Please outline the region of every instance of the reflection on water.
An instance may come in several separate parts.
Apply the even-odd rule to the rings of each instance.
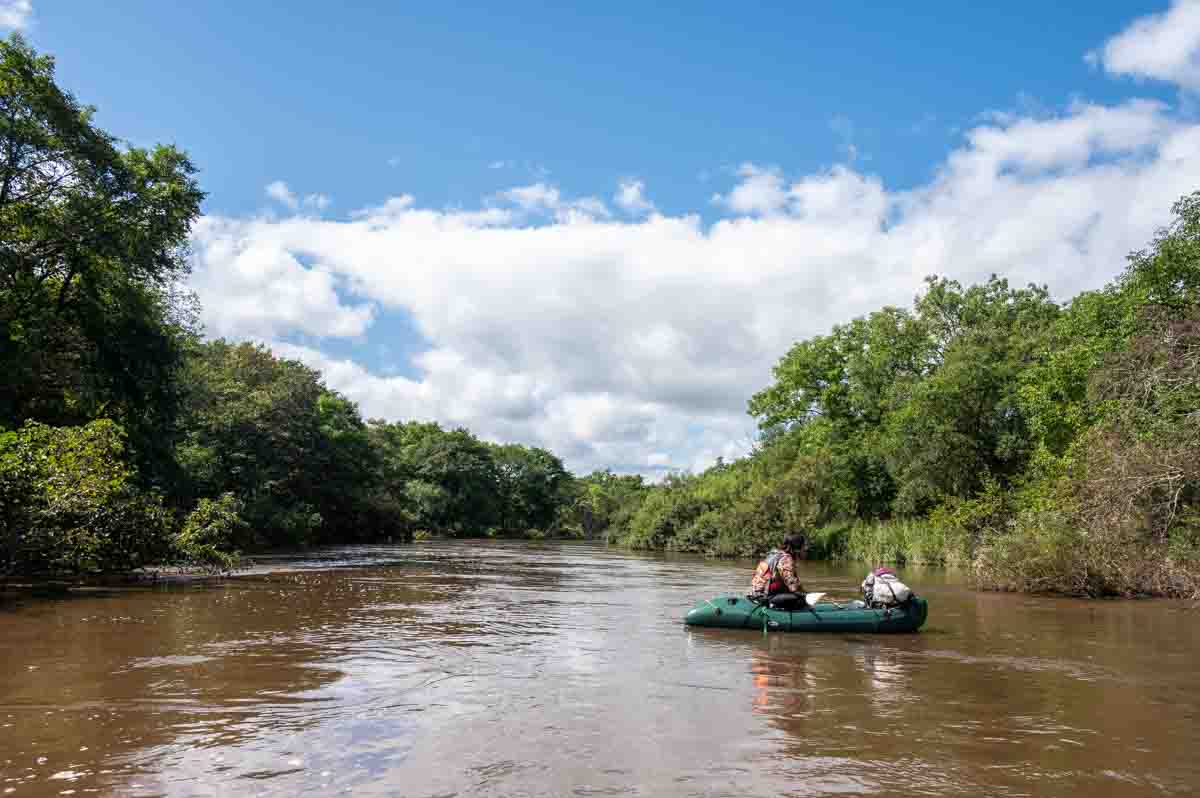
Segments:
[[[683,627],[681,614],[697,598],[744,587],[753,564],[632,555],[589,545],[446,543],[328,550],[300,559],[279,558],[251,576],[214,583],[87,593],[61,600],[29,600],[0,611],[0,795],[487,795],[801,795],[909,793],[919,795],[1190,795],[1200,785],[1197,662],[1197,616],[1169,602],[1085,602],[968,592],[954,575],[934,570],[904,574],[931,602],[930,620],[921,634],[902,636],[814,636]],[[857,570],[806,562],[805,585],[848,598],[861,576]]]

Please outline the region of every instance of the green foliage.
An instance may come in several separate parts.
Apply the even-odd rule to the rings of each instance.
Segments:
[[[1113,287],[1103,291],[1086,292],[1076,297],[1037,343],[1037,358],[1020,374],[1018,392],[1020,410],[1027,423],[1031,446],[1057,456],[1063,455],[1082,433],[1098,420],[1103,408],[1088,399],[1087,390],[1090,377],[1109,354],[1119,349],[1133,332],[1135,319],[1129,296]]]
[[[1008,533],[994,536],[980,552],[975,566],[980,585],[999,589],[1048,590],[1084,595],[1200,595],[1200,554],[1196,531],[1200,507],[1200,276],[1200,193],[1175,204],[1176,222],[1161,231],[1150,248],[1133,254],[1123,277],[1101,294],[1088,296],[1068,313],[1077,334],[1065,356],[1050,358],[1041,372],[1056,378],[1054,391],[1063,385],[1063,421],[1037,426],[1058,433],[1039,442],[1045,453],[1035,460],[1017,500]],[[1044,417],[1054,418],[1053,392],[1037,390],[1032,379],[1025,395]]]
[[[547,530],[554,526],[558,517],[558,511],[571,478],[560,459],[545,449],[528,447],[516,444],[490,447],[496,470],[500,528],[504,532],[525,532],[529,530]]]
[[[110,420],[99,420],[82,427],[57,428],[30,421],[19,430],[0,434],[0,571],[5,574],[34,575],[81,575],[105,571],[127,571],[168,558],[172,517],[157,494],[144,492],[136,486],[132,469],[125,462],[124,430]]]
[[[776,383],[751,397],[749,411],[758,418],[764,432],[771,433],[823,419],[832,427],[835,437],[841,437],[878,423],[905,387],[924,373],[932,355],[932,342],[921,321],[905,310],[885,308],[867,317],[834,327],[830,335],[816,337],[797,343],[774,368]]]
[[[638,510],[649,488],[640,475],[617,475],[608,470],[594,472],[582,478],[569,480],[562,492],[555,526],[568,535],[589,539],[615,539]]]
[[[853,559],[849,547],[849,539],[851,531],[855,525],[873,522],[866,522],[855,519],[842,519],[815,528],[809,531],[807,536],[809,541],[808,557],[812,559],[837,561],[842,560]]]
[[[179,556],[184,563],[216,573],[228,572],[237,566],[239,558],[234,548],[236,540],[242,537],[242,531],[247,526],[240,514],[243,508],[242,502],[231,493],[225,493],[215,500],[205,498],[200,500],[196,508],[188,515],[174,541]]]
[[[669,477],[662,487],[648,494],[628,522],[628,531],[621,537],[620,542],[632,548],[647,549],[659,549],[667,547],[668,543],[712,507],[690,489],[688,477]]]
[[[233,543],[240,548],[370,539],[396,532],[404,520],[393,499],[379,491],[379,456],[355,405],[322,385],[319,374],[297,362],[276,358],[266,348],[246,343],[235,345],[220,340],[192,346],[186,366],[187,388],[180,421],[183,437],[176,456],[186,479],[186,495],[195,499],[232,494],[241,502],[245,522]]]
[[[0,278],[0,404],[0,424],[15,428],[29,418],[62,427],[104,417],[118,420],[127,431],[133,459],[149,484],[170,482],[170,455],[182,343],[188,337],[187,299],[172,292],[176,281],[186,273],[185,247],[191,223],[198,215],[203,196],[193,180],[195,169],[184,154],[172,147],[126,148],[92,123],[93,112],[55,85],[53,58],[37,55],[18,35],[0,43]]]
[[[499,526],[502,504],[499,492],[499,475],[491,448],[464,429],[445,430],[435,423],[413,422],[388,423],[372,421],[369,432],[373,446],[381,460],[382,490],[399,499],[410,524],[423,529],[449,535],[480,535]]]
[[[1026,424],[1018,401],[1020,374],[1036,358],[1036,343],[1057,317],[1058,309],[1041,287],[1011,290],[1006,281],[994,277],[987,283],[964,290],[954,281],[929,280],[927,293],[917,300],[917,311],[939,353],[936,365],[884,422],[886,430],[884,445],[889,469],[898,486],[894,511],[904,515],[924,515],[946,499],[970,497],[982,488],[987,477],[1007,482],[1023,471],[1030,453]]]
[[[1158,232],[1150,247],[1132,254],[1120,282],[1121,291],[1128,296],[1133,307],[1149,306],[1164,309],[1170,317],[1191,313],[1200,303],[1200,199],[1200,191],[1183,197],[1172,206],[1173,222]]]

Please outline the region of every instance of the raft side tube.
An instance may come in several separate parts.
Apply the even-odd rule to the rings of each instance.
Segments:
[[[924,624],[928,614],[926,599],[916,596],[901,606],[882,609],[870,608],[859,602],[843,605],[822,603],[793,610],[770,609],[743,596],[726,594],[710,599],[700,600],[685,614],[684,621],[686,625],[723,628],[764,628],[769,631],[878,633],[915,632]]]

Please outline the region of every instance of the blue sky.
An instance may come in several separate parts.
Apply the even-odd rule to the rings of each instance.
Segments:
[[[755,434],[744,404],[793,341],[888,303],[907,304],[928,272],[979,280],[992,271],[1049,284],[1060,298],[1103,284],[1167,217],[1171,200],[1200,185],[1194,96],[1200,85],[1200,3],[1010,3],[1000,10],[970,4],[626,3],[583,8],[526,4],[290,3],[285,13],[267,4],[0,0],[0,21],[18,25],[37,48],[57,56],[60,83],[97,108],[100,125],[137,145],[172,141],[191,153],[209,197],[195,235],[194,279],[211,334],[258,340],[322,368],[330,384],[359,401],[368,415],[462,423],[487,437],[550,446],[579,471],[600,466],[647,473],[696,468],[744,452]]]
[[[1082,54],[1138,16],[1162,9],[1162,3],[1007,3],[1002,10],[964,3],[662,3],[546,4],[292,2],[284,13],[269,3],[58,2],[38,0],[30,36],[38,47],[57,55],[62,82],[100,109],[99,123],[133,142],[175,141],[188,150],[201,168],[211,213],[248,213],[263,205],[262,185],[283,178],[298,191],[323,191],[344,211],[404,191],[433,206],[473,204],[481,195],[548,174],[557,184],[586,192],[632,173],[654,186],[663,210],[693,211],[705,176],[716,185],[732,182],[727,168],[750,160],[806,173],[845,159],[850,142],[892,188],[923,182],[980,112],[1036,103],[1056,108],[1076,96],[1112,103],[1135,88],[1086,65]],[[1137,93],[1168,96],[1170,87],[1156,86]]]

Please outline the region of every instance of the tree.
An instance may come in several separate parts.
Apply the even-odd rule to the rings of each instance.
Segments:
[[[191,223],[198,216],[203,195],[193,179],[195,169],[185,155],[173,147],[129,148],[92,124],[93,112],[55,84],[53,58],[37,55],[18,35],[0,42],[0,370],[7,376],[0,386],[0,425],[15,427],[28,418],[54,424],[79,424],[98,417],[115,417],[126,428],[136,462],[158,466],[147,470],[146,477],[165,473],[177,400],[175,375],[180,363],[186,306],[173,288],[186,269],[185,247]]]
[[[1158,231],[1150,247],[1131,254],[1126,270],[1120,281],[1121,289],[1133,298],[1136,306],[1149,305],[1166,309],[1173,318],[1188,315],[1200,302],[1200,190],[1183,197],[1172,205],[1173,223]]]
[[[924,514],[948,497],[966,498],[980,490],[989,476],[1006,484],[1022,472],[1030,456],[1029,436],[1019,399],[1022,373],[1034,363],[1040,352],[1039,343],[1061,313],[1044,287],[1010,288],[1006,280],[993,276],[988,282],[964,290],[955,281],[929,279],[927,292],[916,301],[918,318],[930,332],[936,354],[935,365],[888,418],[885,450],[890,471],[898,486],[896,509],[905,514]]]
[[[563,499],[571,478],[560,459],[545,449],[514,444],[492,446],[492,452],[496,467],[501,515],[500,527],[505,531],[522,533],[532,529],[546,531],[554,524],[559,504]]]
[[[362,539],[389,534],[387,514],[376,505],[376,456],[356,406],[321,384],[319,373],[298,362],[275,358],[267,348],[246,343],[234,345],[221,340],[194,346],[187,362],[187,389],[181,423],[184,436],[178,449],[178,459],[187,476],[186,503],[231,492],[243,504],[242,514],[256,540],[238,540],[239,547],[267,543],[276,545]]]
[[[478,535],[498,526],[501,519],[501,500],[499,490],[499,477],[492,449],[465,429],[444,430],[440,425],[430,422],[392,422],[372,421],[370,427],[372,441],[380,455],[383,490],[404,502],[405,510],[417,528],[453,534]]]

